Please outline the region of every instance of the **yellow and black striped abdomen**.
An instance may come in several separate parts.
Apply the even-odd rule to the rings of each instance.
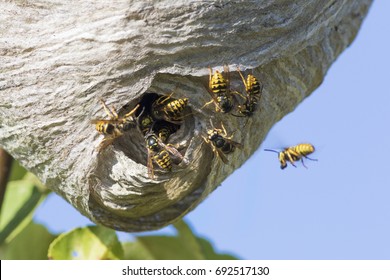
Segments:
[[[173,99],[173,100],[166,104],[165,109],[167,113],[171,113],[175,115],[177,115],[181,113],[184,110],[188,103],[188,98],[184,98],[182,99]]]
[[[249,94],[252,94],[257,95],[261,93],[262,87],[257,79],[257,78],[250,74],[249,74],[247,78],[247,87],[246,89]]]
[[[153,159],[158,166],[162,169],[166,170],[171,171],[172,167],[172,161],[170,157],[168,152],[165,150],[163,149],[161,150],[153,156]]]
[[[115,130],[115,126],[114,124],[102,121],[98,121],[95,127],[98,132],[105,135],[113,134]]]
[[[214,74],[212,76],[209,85],[211,92],[215,94],[216,95],[222,95],[226,93],[227,89],[227,83],[225,79],[222,74],[218,71],[216,70]]]
[[[306,143],[302,143],[304,144],[299,144],[290,148],[292,149],[298,154],[302,156],[306,156],[314,152],[315,150],[314,146],[310,144]]]

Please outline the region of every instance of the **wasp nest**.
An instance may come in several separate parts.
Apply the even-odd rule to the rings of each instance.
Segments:
[[[52,2],[43,0],[36,4],[28,2],[0,2],[2,12],[0,94],[0,145],[42,180],[47,186],[66,199],[82,213],[95,222],[123,231],[140,231],[158,229],[180,218],[193,209],[256,150],[273,124],[290,112],[306,97],[320,85],[328,68],[341,52],[352,42],[372,0],[319,1],[283,1],[279,0],[226,2],[220,1],[125,1],[106,2],[82,1]],[[144,132],[138,122],[160,97],[170,96],[173,100],[185,99],[188,103],[181,114],[184,118],[173,122],[168,140],[164,144],[179,152],[183,158],[170,154],[172,168],[160,168],[155,157],[161,147],[149,154]],[[229,87],[241,93],[234,98],[242,107],[245,103],[245,86],[237,68],[241,69],[244,77],[251,73],[264,87],[249,118],[234,105],[233,111],[226,113],[213,103],[205,106],[211,99],[209,87],[209,65],[222,73],[225,63],[230,67]],[[111,139],[99,134],[90,120],[115,119],[115,114],[107,115],[113,105],[121,118],[135,108],[130,127],[123,121],[118,127],[123,135]],[[239,144],[234,152],[219,156],[206,132],[216,127],[223,133],[222,124],[231,140]],[[107,141],[105,149],[97,150],[103,138]],[[108,133],[114,128],[106,126],[99,131]],[[152,158],[153,177],[147,167]],[[103,109],[99,100],[103,100],[107,105],[108,111]]]

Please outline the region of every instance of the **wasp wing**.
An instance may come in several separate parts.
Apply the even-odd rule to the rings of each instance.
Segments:
[[[107,124],[105,123],[116,124],[120,123],[122,122],[118,119],[119,120],[115,120],[99,119],[94,119],[89,122],[92,124],[102,123]]]
[[[166,145],[159,139],[158,138],[158,143],[160,147],[161,147],[167,151],[174,156],[178,158],[179,158],[182,162],[184,158],[183,156],[174,146],[170,145],[171,144]]]
[[[154,179],[154,170],[153,166],[152,155],[150,149],[146,149],[148,150],[147,161],[148,176],[149,178]]]
[[[229,161],[223,152],[219,149],[215,148],[215,150],[214,150],[219,158],[226,164],[228,164]]]
[[[240,143],[236,142],[232,140],[226,140],[236,148],[241,149],[243,148],[243,145]]]

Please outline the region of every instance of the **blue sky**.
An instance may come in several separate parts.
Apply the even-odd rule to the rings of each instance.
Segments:
[[[350,47],[345,50],[329,70],[322,85],[293,112],[283,118],[269,133],[264,143],[252,157],[229,177],[200,205],[185,218],[197,234],[209,239],[220,252],[232,253],[244,259],[390,259],[390,154],[387,148],[390,143],[390,90],[390,36],[385,34],[390,24],[390,1],[374,1],[357,37]],[[52,194],[38,210],[34,220],[47,225],[54,232],[66,231],[78,226],[83,226],[91,223],[57,195]],[[276,154],[262,151],[266,148],[280,148],[286,145],[294,145],[302,142],[312,142],[318,150],[313,155],[319,162],[306,161],[307,169],[298,164],[297,169],[289,166],[284,170],[280,169]],[[151,234],[173,233],[173,228],[169,227]],[[121,238],[126,239],[129,234],[120,234]]]

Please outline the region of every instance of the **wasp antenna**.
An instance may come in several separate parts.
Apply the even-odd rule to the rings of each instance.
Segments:
[[[155,134],[154,129],[154,128],[156,124],[156,122],[153,122],[152,126],[150,127],[149,132],[149,133],[144,137],[149,136],[153,134]]]
[[[145,112],[145,108],[147,107],[143,106],[142,109],[137,118],[140,118],[143,114]]]
[[[268,151],[272,152],[279,153],[278,151],[270,149],[264,149],[264,151]]]
[[[214,128],[214,126],[212,122],[211,117],[209,120],[212,128]]]

